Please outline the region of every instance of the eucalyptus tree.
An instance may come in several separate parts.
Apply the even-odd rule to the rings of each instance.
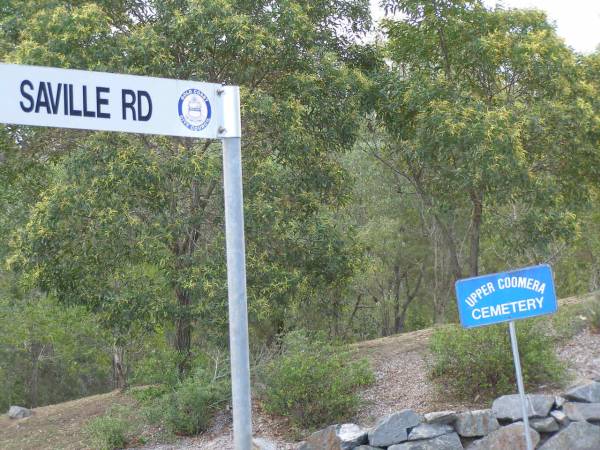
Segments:
[[[345,175],[334,155],[352,146],[360,118],[359,91],[364,81],[360,73],[343,63],[355,36],[369,27],[367,0],[280,1],[184,0],[42,2],[9,0],[0,8],[0,57],[3,61],[216,82],[241,85],[248,255],[248,276],[251,323],[268,336],[282,330],[287,306],[341,282],[351,274],[351,255],[345,255],[343,239],[322,213],[346,199]],[[108,327],[119,324],[122,335],[140,322],[150,327],[167,320],[175,326],[174,346],[181,355],[181,372],[189,368],[192,328],[198,324],[197,340],[203,341],[226,330],[226,308],[220,148],[216,143],[146,136],[127,137],[98,133],[12,128],[7,131],[20,152],[11,161],[27,158],[47,168],[48,181],[38,188],[14,239],[10,266],[21,271],[30,284],[55,293],[61,301],[85,304],[103,316]]]
[[[385,130],[386,142],[375,152],[377,157],[415,188],[424,210],[434,218],[450,258],[452,279],[478,275],[483,237],[499,238],[512,252],[512,262],[530,247],[545,248],[555,240],[573,236],[576,231],[576,209],[588,200],[588,181],[597,176],[589,167],[597,167],[599,152],[588,134],[595,121],[589,98],[584,92],[577,58],[557,35],[543,13],[535,10],[489,9],[479,0],[402,0],[385,2],[388,10],[402,13],[401,19],[384,21],[388,41],[384,50],[388,62],[374,77],[372,100],[378,121]],[[532,259],[543,259],[545,255],[537,251]],[[499,264],[485,269],[507,268]]]

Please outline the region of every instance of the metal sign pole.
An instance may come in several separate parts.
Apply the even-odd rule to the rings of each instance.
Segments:
[[[527,407],[527,403],[525,395],[520,361],[517,338],[514,321],[510,321],[509,326],[512,350],[515,368],[516,372],[517,384],[521,402],[525,437],[527,448],[527,450],[533,450],[533,447],[529,430],[529,425]]]
[[[222,138],[223,146],[223,164],[226,234],[227,269],[229,310],[229,320],[232,386],[234,444],[235,450],[251,450],[252,441],[251,402],[248,333],[244,232],[241,154],[241,142],[239,137]]]

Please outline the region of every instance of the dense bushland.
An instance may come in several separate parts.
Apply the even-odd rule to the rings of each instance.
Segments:
[[[566,46],[542,12],[487,7],[480,1],[388,0],[385,9],[402,13],[381,22],[379,41],[366,38],[372,27],[367,0],[344,0],[267,2],[251,0],[111,1],[4,0],[0,9],[0,61],[237,84],[241,86],[249,320],[253,359],[281,350],[261,373],[265,406],[274,413],[287,415],[298,428],[343,418],[357,406],[353,391],[371,379],[365,366],[332,344],[379,337],[457,320],[453,287],[457,278],[550,261],[560,297],[600,289],[600,52],[581,56]],[[227,297],[220,143],[162,137],[0,125],[0,410],[13,403],[38,406],[117,388],[144,385],[147,413],[175,433],[195,433],[206,428],[213,411],[227,401]],[[465,332],[452,327],[435,332],[435,373],[441,381],[455,380],[458,393],[504,392],[513,383],[506,333],[499,328]],[[525,374],[531,384],[558,379],[561,370],[542,344],[546,328],[519,323],[525,365],[540,364],[539,372]],[[123,433],[118,421],[110,419],[90,427],[116,443]],[[580,313],[598,329],[598,307]],[[217,375],[205,358],[220,354]],[[296,333],[322,336],[314,342]]]

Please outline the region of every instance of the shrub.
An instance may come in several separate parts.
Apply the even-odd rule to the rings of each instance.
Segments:
[[[555,339],[559,343],[563,343],[571,339],[589,325],[587,314],[586,303],[580,304],[569,304],[560,307],[557,313],[552,316],[551,324]],[[538,320],[546,320],[546,318],[539,318]]]
[[[372,383],[374,378],[366,360],[355,361],[353,354],[326,343],[322,339],[310,340],[301,332],[295,332],[287,335],[283,342],[281,354],[264,367],[264,404],[267,411],[288,417],[294,427],[313,428],[345,419],[355,412],[358,402],[355,392],[357,387]]]
[[[194,435],[206,430],[212,417],[218,408],[230,398],[228,374],[217,374],[211,373],[202,366],[198,366],[192,376],[174,386],[169,392],[154,400],[144,411],[146,418],[152,423],[163,423],[170,432],[181,435]]]
[[[588,325],[592,333],[600,333],[600,294],[596,293],[593,297],[586,302],[586,307],[585,311]]]
[[[436,329],[430,341],[430,347],[433,357],[430,373],[445,391],[463,399],[471,399],[475,398],[490,399],[496,396],[516,391],[515,372],[507,324],[502,324],[469,330],[463,329],[457,326],[449,326]],[[525,386],[531,388],[547,383],[556,383],[563,378],[565,371],[555,355],[551,330],[541,321],[522,321],[517,324],[517,336]]]
[[[174,386],[179,382],[178,363],[181,357],[178,352],[173,352],[168,343],[163,330],[159,331],[147,337],[144,343],[143,356],[135,361],[132,365],[132,370],[129,379],[130,385],[163,385]]]
[[[127,434],[129,430],[129,424],[124,418],[115,416],[110,414],[92,419],[86,426],[85,431],[90,441],[92,448],[100,450],[111,450],[125,447],[127,443]]]

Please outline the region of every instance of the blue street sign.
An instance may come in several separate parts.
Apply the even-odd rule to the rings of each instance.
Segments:
[[[456,281],[456,291],[460,320],[463,327],[471,328],[533,317],[557,312],[557,302],[551,268],[547,264],[500,273],[492,274]]]

